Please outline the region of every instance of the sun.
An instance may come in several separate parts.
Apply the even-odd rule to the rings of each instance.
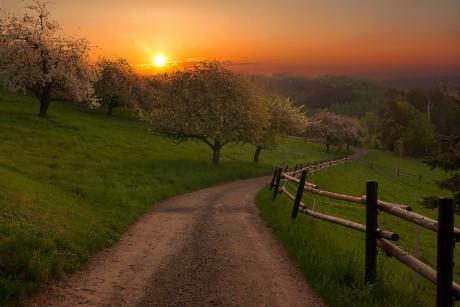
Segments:
[[[157,55],[154,59],[154,64],[158,67],[162,67],[166,62],[166,58],[162,55]]]

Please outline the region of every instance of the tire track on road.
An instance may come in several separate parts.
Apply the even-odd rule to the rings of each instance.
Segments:
[[[126,232],[117,244],[94,257],[88,267],[49,286],[37,296],[25,303],[31,306],[212,306],[324,306],[324,304],[306,283],[300,271],[291,261],[262,219],[254,202],[255,194],[270,181],[270,177],[264,177],[227,183],[169,199],[156,205]]]

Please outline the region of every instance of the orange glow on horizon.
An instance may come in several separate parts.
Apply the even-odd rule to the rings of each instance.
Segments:
[[[136,1],[81,0],[77,2],[61,1],[49,7],[53,17],[61,26],[65,34],[85,37],[97,47],[95,53],[110,57],[115,56],[125,58],[139,73],[158,73],[193,65],[199,59],[220,59],[229,60],[231,69],[247,73],[266,74],[292,73],[310,76],[327,73],[338,74],[351,74],[379,78],[406,76],[460,75],[460,2],[423,0],[389,1],[385,0],[365,1],[352,0],[348,1],[335,0],[314,2],[293,0],[282,3],[259,0],[248,1],[236,0],[230,2],[202,0],[197,2],[179,1],[160,2]],[[4,1],[2,9],[9,13],[21,10],[25,4],[21,1]],[[151,61],[159,54],[167,55],[167,61],[161,66]]]

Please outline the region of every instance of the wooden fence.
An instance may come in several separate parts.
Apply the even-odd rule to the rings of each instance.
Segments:
[[[370,162],[361,161],[357,160],[356,162],[360,164],[368,167],[372,170],[376,171],[376,172],[386,176],[389,177],[397,176],[398,177],[407,177],[417,179],[420,181],[428,183],[435,183],[440,179],[436,179],[430,178],[425,175],[406,172],[398,168],[399,169],[392,169],[384,167],[381,166],[373,163],[373,162],[368,163]]]
[[[377,246],[398,260],[436,285],[436,306],[452,306],[454,297],[460,300],[460,286],[453,281],[453,254],[455,241],[460,241],[460,229],[454,227],[454,200],[450,198],[439,198],[438,217],[437,221],[411,211],[411,207],[382,201],[377,198],[378,183],[374,181],[366,181],[366,195],[361,197],[345,195],[322,190],[316,185],[306,181],[307,173],[349,161],[349,157],[339,160],[322,163],[315,165],[308,165],[292,172],[284,171],[280,168],[275,168],[275,172],[269,188],[274,189],[273,200],[280,193],[284,194],[294,202],[291,216],[292,220],[296,219],[299,212],[321,220],[343,226],[365,233],[365,283],[375,283],[376,279],[377,251]],[[399,235],[391,231],[378,228],[377,223],[378,210],[382,211],[428,229],[437,233],[437,271],[390,242],[399,240]],[[301,201],[304,191],[337,200],[352,202],[366,206],[366,225],[324,214],[307,208]],[[298,184],[296,195],[292,195],[286,188],[280,186],[281,179]],[[300,174],[300,179],[293,177]]]
[[[341,159],[330,161],[324,161],[326,162],[321,161],[318,163],[311,164],[307,163],[304,168],[303,164],[300,164],[300,167],[297,163],[294,168],[294,171],[288,172],[288,165],[286,165],[285,169],[285,173],[294,176],[302,171],[303,169],[308,170],[309,173],[322,170],[327,168],[333,166],[345,163],[346,162],[351,161],[351,157],[346,157]]]

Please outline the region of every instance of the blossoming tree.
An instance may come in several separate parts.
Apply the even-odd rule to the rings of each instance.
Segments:
[[[299,108],[294,107],[288,98],[276,94],[265,90],[262,94],[267,107],[269,110],[269,123],[268,127],[257,134],[248,142],[256,146],[253,161],[256,164],[259,160],[260,152],[264,149],[275,149],[283,142],[287,135],[300,133],[303,128],[304,128],[306,119],[304,115],[300,112]]]
[[[268,127],[268,110],[261,96],[257,94],[257,87],[248,79],[225,68],[224,64],[216,61],[202,62],[193,68],[172,73],[167,80],[155,103],[156,107],[150,111],[142,113],[142,118],[152,125],[156,131],[179,142],[194,140],[206,143],[213,151],[213,164],[218,165],[222,146],[232,142],[243,142],[254,137],[264,129]]]
[[[124,58],[118,58],[113,60],[105,58],[101,58],[96,62],[101,74],[99,79],[94,85],[96,96],[100,99],[102,104],[107,106],[109,116],[112,115],[113,108],[122,107],[136,107],[136,92],[139,86],[136,86],[141,80],[134,70]]]
[[[10,15],[0,24],[0,83],[7,89],[13,91],[21,90],[25,92],[29,91],[35,94],[40,103],[39,117],[46,117],[50,102],[54,100],[64,100],[94,106],[97,102],[93,95],[93,88],[92,84],[97,78],[96,70],[92,66],[89,61],[90,46],[86,39],[65,36],[61,33],[59,25],[52,19],[47,7],[47,2],[43,3],[39,0],[34,0],[27,8],[28,12],[23,15]]]
[[[325,110],[323,110],[308,120],[306,126],[305,131],[305,135],[308,136],[319,138],[326,147],[327,152],[329,152],[330,145],[339,145],[340,148],[343,141],[343,134],[345,126],[344,118],[338,115]]]

